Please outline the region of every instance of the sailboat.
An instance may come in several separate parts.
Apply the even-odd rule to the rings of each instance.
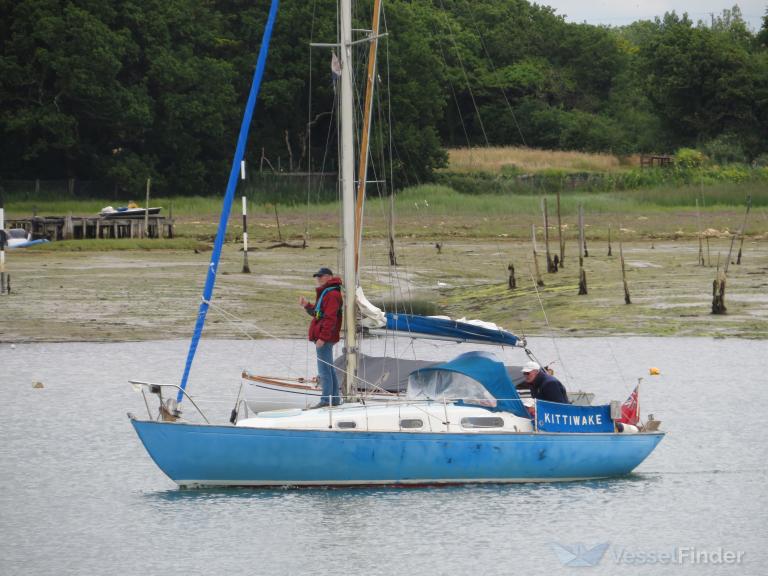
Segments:
[[[664,436],[653,419],[636,427],[617,425],[622,416],[620,405],[580,406],[535,400],[530,410],[519,394],[503,360],[486,350],[468,351],[448,361],[401,367],[407,373],[405,393],[370,402],[358,397],[365,383],[365,359],[359,351],[357,317],[359,311],[376,328],[426,335],[432,338],[489,344],[501,338],[505,346],[524,346],[524,341],[508,331],[454,320],[379,312],[359,295],[357,256],[361,222],[356,214],[353,118],[351,0],[340,0],[340,60],[341,180],[343,213],[344,345],[345,404],[310,410],[298,408],[266,411],[244,418],[234,409],[228,424],[211,423],[185,388],[212,295],[229,212],[277,12],[278,0],[272,2],[241,129],[199,312],[181,383],[164,385],[133,381],[136,391],[158,395],[160,406],[157,418],[140,419],[129,413],[129,419],[151,458],[165,474],[181,487],[224,486],[284,486],[405,485],[579,480],[627,475],[648,457]],[[196,409],[204,423],[185,422],[180,407],[185,400]]]

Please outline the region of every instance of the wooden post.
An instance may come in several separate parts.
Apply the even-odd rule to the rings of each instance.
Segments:
[[[580,215],[581,225],[580,223],[581,231],[581,240],[583,247],[583,257],[585,258],[589,257],[585,231],[584,217],[583,212],[583,204],[580,208]]]
[[[705,265],[703,247],[703,233],[701,223],[701,218],[698,197],[696,200],[697,220],[698,224],[698,248],[699,248],[697,261],[699,265],[703,267]]]
[[[64,225],[63,234],[63,239],[66,240],[72,239],[73,235],[73,225],[71,211],[65,218]]]
[[[531,224],[532,250],[533,262],[534,268],[536,286],[543,287],[544,285],[540,272],[537,259],[537,252],[536,237],[535,224]]]
[[[583,264],[585,244],[584,239],[583,205],[579,205],[578,215],[579,239],[579,288],[578,295],[585,295],[588,293],[586,275]]]
[[[565,243],[562,231],[561,213],[560,192],[560,188],[557,191],[557,210],[558,230],[559,252],[559,267],[562,268],[564,267],[564,257]]]
[[[283,242],[281,231],[279,218],[277,204],[274,204],[274,209],[276,220],[278,235],[279,242]]]
[[[609,222],[608,229],[608,251],[607,256],[612,256],[611,232],[611,225]],[[620,248],[621,250],[621,246],[620,244]]]
[[[751,206],[751,195],[747,195],[747,205],[743,223],[741,229],[739,233],[740,237],[740,242],[739,249],[736,262],[737,266],[741,264],[742,252],[743,245],[746,226],[747,219]]]
[[[168,231],[167,235],[169,239],[174,239],[174,232],[173,209],[173,203],[171,200],[169,207],[169,214]]]
[[[242,196],[242,211],[243,233],[243,262],[242,273],[250,274],[250,270],[248,260],[248,245],[247,222],[247,201],[246,196]]]
[[[626,277],[626,273],[625,262],[623,254],[623,244],[620,234],[619,238],[620,258],[622,275],[622,279],[624,291],[624,300],[627,305],[631,304],[631,300]]]
[[[390,266],[397,266],[397,260],[395,248],[395,194],[394,190],[391,190],[389,198],[388,227],[389,255]]]
[[[515,268],[511,262],[508,266],[509,275],[508,280],[508,289],[512,290],[516,289],[516,285]]]
[[[152,178],[148,177],[146,183],[146,193],[145,208],[144,231],[144,235],[146,238],[150,238],[149,221],[149,207],[150,197],[151,179]]]
[[[552,273],[557,272],[557,268],[554,263],[551,256],[549,244],[548,208],[546,195],[541,200],[542,209],[544,221],[544,231],[545,249],[547,265],[547,272]]]
[[[737,236],[743,236],[744,231],[751,206],[751,196],[747,196],[747,206],[741,228],[737,233],[732,236],[728,254],[724,265],[721,272],[719,262],[719,254],[718,257],[718,263],[716,277],[713,284],[712,314],[726,314],[725,297],[727,274],[729,265],[731,261],[735,240]]]
[[[719,315],[727,314],[727,309],[724,302],[726,281],[726,272],[720,270],[719,261],[719,254],[718,256],[718,262],[716,276],[715,280],[713,282],[713,296],[711,310],[712,314]]]
[[[4,200],[1,192],[0,195],[0,294],[5,294],[5,278],[6,274],[5,269],[5,249],[6,237],[4,215]]]

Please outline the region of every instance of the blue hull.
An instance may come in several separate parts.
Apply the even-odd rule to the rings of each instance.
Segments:
[[[263,429],[216,425],[199,425],[132,420],[132,424],[151,457],[163,472],[181,486],[268,486],[406,484],[553,481],[614,477],[628,474],[650,454],[663,437],[663,433],[624,434],[600,433],[459,434]]]

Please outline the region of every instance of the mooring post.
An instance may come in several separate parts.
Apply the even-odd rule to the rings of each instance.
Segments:
[[[711,310],[712,314],[719,315],[726,314],[727,310],[725,303],[726,270],[720,271],[719,254],[718,252],[718,260],[715,280],[713,280],[713,296]],[[726,262],[726,268],[727,270],[727,260]]]
[[[621,264],[622,279],[623,283],[624,295],[625,304],[631,304],[631,300],[626,277],[626,273],[625,262],[623,254],[623,243],[621,237],[621,231],[619,235],[620,260]]]
[[[701,223],[701,216],[700,212],[699,201],[697,197],[696,200],[697,219],[698,227],[698,265],[704,267],[705,265],[703,246],[703,235]]]
[[[5,255],[6,233],[4,227],[5,226],[4,219],[4,200],[2,194],[0,194],[0,294],[5,294],[5,274],[6,276],[5,267]]]
[[[538,264],[537,257],[536,235],[535,224],[531,224],[532,251],[533,261],[535,277],[535,282],[537,286],[541,287],[545,286],[541,276]]]
[[[564,262],[565,242],[563,236],[561,216],[560,189],[557,189],[557,210],[558,230],[559,252],[559,268],[564,268]]]
[[[611,225],[609,222],[608,227],[608,249],[607,256],[612,256],[611,232]]]
[[[144,231],[144,235],[146,238],[150,238],[149,221],[149,209],[150,195],[151,181],[151,177],[148,177],[146,183],[146,195],[145,208]]]
[[[739,230],[740,242],[736,263],[737,265],[741,265],[742,252],[746,227],[747,220],[751,207],[751,195],[747,195],[747,204],[743,223],[740,232]]]
[[[516,285],[515,268],[511,262],[508,266],[509,275],[508,280],[508,288],[511,290],[516,289]]]
[[[549,235],[548,212],[547,199],[544,195],[541,200],[544,223],[544,231],[545,249],[547,265],[547,272],[552,273],[557,272],[557,267],[554,263],[550,252],[549,241]]]
[[[390,266],[397,266],[397,260],[395,248],[395,194],[394,190],[391,190],[389,198],[388,227],[389,256]]]
[[[278,234],[278,238],[279,242],[283,242],[280,225],[279,216],[278,211],[277,204],[275,204],[274,207],[276,222]]]
[[[583,262],[585,256],[584,252],[586,247],[584,236],[583,206],[579,204],[578,215],[579,239],[579,288],[578,295],[587,295],[587,282]]]
[[[169,205],[168,231],[167,237],[170,239],[174,239],[174,232],[173,209],[173,202],[171,201]]]
[[[247,199],[245,195],[242,198],[242,212],[243,234],[243,262],[242,273],[250,273],[248,258],[248,245],[247,222]]]

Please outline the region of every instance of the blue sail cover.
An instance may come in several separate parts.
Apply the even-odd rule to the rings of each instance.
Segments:
[[[462,354],[450,361],[418,370],[414,373],[423,373],[431,371],[450,371],[462,374],[480,383],[497,401],[497,406],[489,410],[509,412],[521,417],[530,418],[528,411],[523,404],[503,362],[489,352],[473,351]],[[468,400],[466,404],[472,404]]]
[[[514,334],[502,329],[491,329],[464,322],[444,318],[406,314],[386,313],[387,330],[419,334],[427,337],[431,336],[454,339],[461,341],[467,340],[477,342],[486,342],[490,344],[508,345],[512,346],[516,345],[519,339]]]

